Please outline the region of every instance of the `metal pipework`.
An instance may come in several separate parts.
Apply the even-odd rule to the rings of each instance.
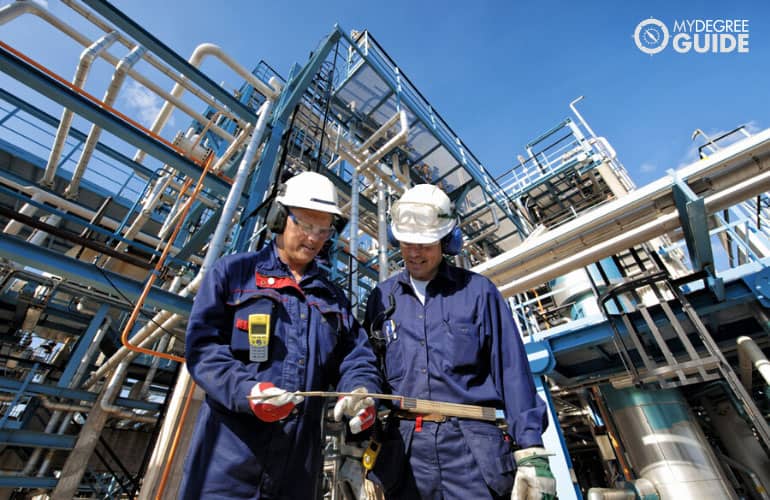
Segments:
[[[219,46],[209,43],[204,43],[197,46],[188,60],[190,64],[196,67],[200,66],[205,58],[209,56],[214,56],[218,58],[242,77],[257,90],[271,100],[275,101],[280,93],[280,87],[277,80],[272,80],[270,86],[265,84],[244,68],[223,51]],[[150,128],[153,133],[159,133],[167,123],[175,105],[170,101],[166,101],[162,107]],[[178,99],[184,92],[185,88],[181,82],[177,82],[169,94]],[[143,150],[138,150],[133,159],[138,162],[142,162],[146,154]]]
[[[234,178],[232,187],[223,207],[222,214],[212,237],[209,243],[209,247],[198,275],[204,275],[214,262],[221,254],[234,217],[237,211],[243,190],[265,133],[268,118],[272,112],[273,100],[268,98],[260,107],[258,120],[251,138]]]
[[[505,296],[509,296],[545,282],[623,250],[674,230],[680,226],[679,217],[674,207],[671,191],[673,181],[670,176],[666,176],[626,196],[603,205],[557,228],[528,239],[517,247],[473,268],[477,272],[485,275],[498,285]],[[706,159],[677,171],[678,178],[692,182],[708,177],[712,194],[705,197],[707,214],[729,207],[770,189],[770,130],[766,130],[731,146]]]
[[[80,181],[85,172],[96,145],[100,138],[102,129],[93,123],[84,145],[78,162],[72,174],[71,180],[64,192],[65,197],[69,199],[76,199],[78,195]],[[138,62],[146,49],[140,46],[136,46],[117,65],[110,84],[102,100],[105,106],[112,107],[126,78],[128,69]]]
[[[764,380],[766,385],[770,386],[770,362],[755,342],[754,340],[746,336],[742,336],[737,339],[737,347],[741,381],[747,390],[751,390],[752,384],[752,368],[756,368],[757,371]]]
[[[601,390],[625,448],[630,462],[637,475],[652,482],[661,498],[709,498],[734,499],[738,498],[726,478],[708,440],[696,423],[695,417],[678,389],[645,391],[634,388],[619,390],[604,385]]]
[[[17,0],[0,9],[0,26],[24,13],[36,15],[85,47],[91,46],[91,41],[87,37],[58,18],[43,7],[29,0]],[[180,100],[166,92],[157,85],[141,74],[129,68],[127,73],[137,82],[153,92],[165,101],[172,102],[176,107],[201,123],[207,119]],[[145,53],[142,57],[175,82],[179,82],[198,97],[211,106],[228,116],[233,116],[226,108],[198,89],[189,85],[188,80],[165,67],[159,62]],[[99,21],[93,16],[76,5],[65,0],[63,1],[87,19],[100,27],[107,33],[114,31],[113,28]],[[229,142],[233,139],[231,134],[214,125],[210,130]],[[118,64],[119,60],[107,51],[102,51],[98,55],[114,66]],[[119,35],[119,41],[131,49],[135,48],[134,44]]]
[[[50,153],[43,177],[40,181],[41,185],[47,188],[52,188],[62,150],[69,132],[74,114],[72,110],[65,108],[62,113],[60,121]],[[93,62],[100,53],[108,49],[118,39],[118,33],[114,31],[103,36],[83,51],[80,57],[72,83],[75,87],[82,88],[86,81]]]

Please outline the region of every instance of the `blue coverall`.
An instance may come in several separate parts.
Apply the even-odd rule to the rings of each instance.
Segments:
[[[286,419],[271,423],[259,420],[252,412],[246,399],[255,383],[266,380],[287,391],[328,390],[331,386],[346,392],[363,385],[371,392],[379,392],[381,381],[375,357],[364,331],[352,315],[349,303],[341,291],[326,278],[314,261],[309,265],[300,283],[296,282],[271,243],[258,252],[236,254],[219,259],[205,277],[195,298],[187,329],[186,351],[187,367],[193,379],[205,392],[187,457],[180,493],[182,499],[253,499],[257,498],[312,499],[321,465],[321,421],[324,402],[321,398],[305,398]],[[271,320],[268,359],[263,362],[249,361],[248,318],[250,314],[270,314]]]
[[[546,407],[536,392],[523,345],[507,304],[492,282],[481,275],[441,262],[437,276],[427,286],[424,307],[415,294],[406,270],[380,284],[368,298],[365,326],[380,330],[386,336],[385,357],[386,391],[409,397],[486,406],[504,410],[509,435],[513,437],[517,446],[523,448],[542,445],[542,433],[547,426]],[[445,423],[402,419],[388,440],[387,431],[375,472],[382,481],[390,498],[459,499],[478,499],[510,496],[515,472],[511,441],[493,423],[477,420],[449,418]],[[395,304],[395,310],[386,316],[391,304]]]

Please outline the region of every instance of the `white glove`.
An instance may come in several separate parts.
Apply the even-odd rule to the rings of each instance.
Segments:
[[[511,500],[551,500],[556,498],[556,483],[548,462],[548,458],[551,454],[541,447],[532,447],[513,452],[517,465],[517,469]]]
[[[368,390],[364,387],[358,387],[351,392],[361,395],[349,395],[340,397],[335,405],[333,413],[333,417],[335,421],[340,421],[343,415],[352,417],[348,424],[352,433],[356,434],[366,429],[372,425],[376,418],[376,410],[374,406],[374,400],[368,396]]]
[[[296,405],[300,403],[304,400],[303,396],[296,395],[274,386],[271,382],[261,382],[254,385],[250,392],[249,404],[254,414],[263,421],[272,422],[282,419],[289,415]]]

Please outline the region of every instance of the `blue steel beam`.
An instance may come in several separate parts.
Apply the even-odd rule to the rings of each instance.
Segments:
[[[4,48],[0,46],[0,70],[95,124],[188,176],[197,180],[202,172],[202,168],[165,144],[151,137],[141,130],[109,111],[19,58]],[[225,196],[229,191],[231,186],[223,180],[211,174],[204,179],[205,185],[217,195]]]
[[[371,36],[374,47],[365,52],[350,36],[335,25],[335,29],[339,31],[340,35],[396,94],[399,100],[405,104],[454,158],[457,162],[463,165],[474,180],[485,189],[495,202],[508,217],[516,227],[521,235],[527,234],[517,214],[513,212],[509,204],[510,199],[494,179],[490,177],[479,161],[441,118],[441,127],[436,122],[433,110],[427,105],[427,101],[399,71],[390,67],[388,62],[384,58],[389,58]]]
[[[526,343],[525,347],[533,374],[546,374],[558,368],[558,354],[585,349],[612,341],[613,331],[606,319],[585,318],[575,322],[570,330],[557,333],[540,341]],[[768,268],[758,265],[749,264],[745,266],[746,272],[742,274],[735,273],[730,282],[725,284],[725,296],[723,300],[714,300],[713,295],[701,293],[691,293],[688,299],[700,316],[713,314],[719,311],[731,309],[742,303],[752,302],[759,299],[753,293],[757,278],[761,281],[768,278]],[[652,317],[657,322],[664,322],[668,319],[661,310]],[[625,325],[619,324],[618,329],[621,336],[626,334]],[[676,308],[675,314],[682,314]]]
[[[4,377],[0,377],[0,392],[5,392],[16,393],[24,389],[24,393],[28,395],[40,395],[63,398],[78,401],[85,401],[94,402],[98,394],[83,390],[70,389],[49,385],[34,383],[30,383],[23,387],[23,382],[18,380]],[[161,407],[160,404],[117,397],[115,404],[122,407],[152,411],[159,411]]]
[[[43,111],[39,108],[11,94],[0,87],[0,99],[1,99],[20,109],[44,123],[54,128],[58,128],[60,122],[59,119]],[[146,178],[152,177],[155,173],[143,165],[126,156],[101,142],[97,142],[96,149],[111,158],[131,168],[140,175]],[[79,141],[84,142],[88,136],[74,127],[70,127],[68,135]]]
[[[49,490],[55,488],[58,482],[58,479],[51,477],[18,476],[0,475],[0,487],[5,488],[18,488],[41,489],[45,489]]]
[[[75,441],[77,436],[52,433],[18,430],[0,430],[0,444],[4,445],[28,447],[67,450],[71,450],[74,446]]]
[[[199,70],[111,4],[103,0],[83,0],[83,2],[105,18],[172,67],[177,70],[188,79],[196,84],[226,106],[234,113],[247,122],[255,124],[257,120],[257,115],[237,99]]]
[[[248,192],[250,197],[244,213],[246,217],[242,220],[242,226],[235,247],[237,251],[243,251],[248,247],[250,238],[253,233],[258,221],[256,212],[263,200],[264,196],[273,180],[278,161],[278,154],[288,119],[310,84],[334,45],[338,42],[340,35],[340,29],[336,24],[333,30],[320,45],[308,62],[300,71],[295,64],[290,74],[288,82],[274,110],[271,125],[272,129],[262,154],[258,165],[252,177]]]
[[[142,283],[129,279],[112,272],[101,269],[92,264],[71,258],[39,246],[34,245],[5,234],[0,234],[0,255],[16,263],[45,271],[80,284],[93,287],[101,292],[116,295],[120,293],[130,300],[136,300],[140,296],[144,286]],[[188,316],[193,302],[190,299],[153,287],[147,298],[146,305]]]
[[[85,334],[80,337],[76,346],[70,356],[66,367],[57,384],[60,387],[68,387],[73,384],[79,384],[80,380],[72,381],[79,365],[83,359],[99,328],[102,324],[109,310],[109,305],[103,303],[93,317]]]

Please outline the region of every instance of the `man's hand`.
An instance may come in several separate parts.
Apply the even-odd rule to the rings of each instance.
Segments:
[[[373,398],[367,396],[368,392],[366,388],[362,387],[358,387],[351,392],[361,395],[351,395],[340,397],[335,405],[333,414],[335,421],[340,421],[343,415],[352,417],[348,424],[352,433],[356,434],[370,427],[374,422],[376,418],[376,411]]]
[[[538,447],[532,447],[514,452],[517,468],[511,500],[556,500],[556,483],[548,462],[549,453],[544,448]]]
[[[271,382],[260,382],[253,387],[250,394],[249,404],[254,414],[260,419],[266,422],[274,422],[282,419],[289,415],[296,405],[303,401],[304,398],[274,386]]]

